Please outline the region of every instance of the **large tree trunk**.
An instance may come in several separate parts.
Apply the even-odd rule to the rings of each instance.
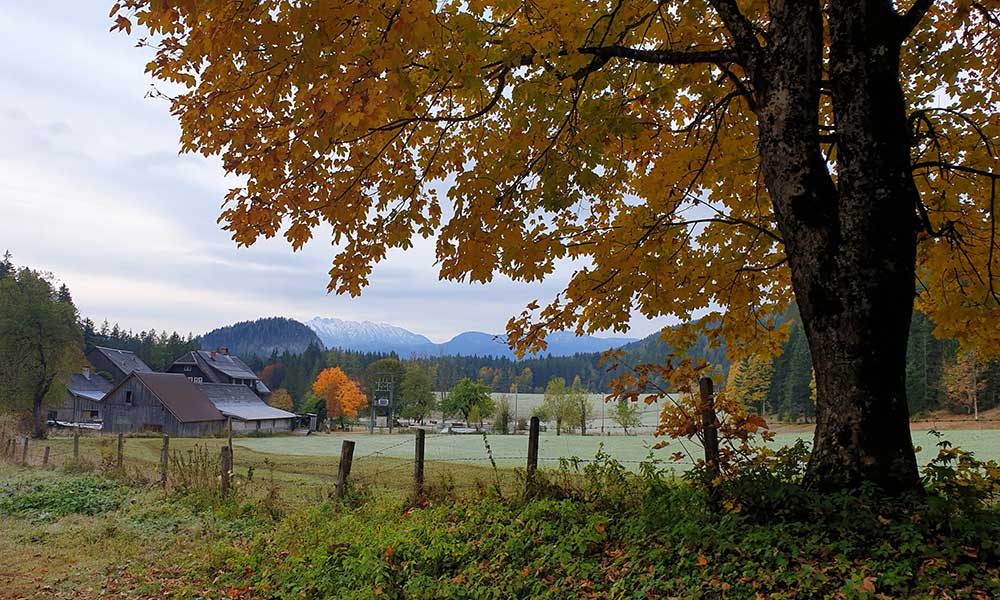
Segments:
[[[899,39],[893,34],[896,21],[890,4],[876,0],[831,0],[827,13],[830,32],[829,85],[836,123],[836,181],[822,154],[818,126],[822,71],[823,27],[818,3],[772,3],[772,38],[754,72],[759,118],[762,167],[788,257],[794,291],[810,347],[816,377],[817,426],[806,484],[819,489],[852,489],[867,481],[892,494],[914,488],[919,481],[909,428],[905,386],[906,345],[913,303],[916,242],[916,193],[909,167],[909,138],[904,102],[898,79]]]

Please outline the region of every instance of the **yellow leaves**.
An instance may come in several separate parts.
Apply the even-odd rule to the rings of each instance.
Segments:
[[[240,245],[282,233],[294,250],[309,241],[316,226],[331,230],[339,245],[330,270],[330,290],[357,295],[388,250],[409,248],[413,235],[437,236],[436,257],[442,279],[488,282],[498,275],[535,282],[553,272],[558,260],[572,260],[575,270],[563,293],[542,309],[537,301],[508,325],[519,352],[544,348],[544,333],[560,328],[593,332],[625,328],[634,315],[717,323],[710,342],[727,346],[734,358],[773,355],[787,330],[773,323],[791,299],[791,282],[757,157],[756,116],[736,85],[711,65],[664,66],[613,60],[584,79],[572,76],[592,60],[577,49],[605,38],[626,45],[680,49],[721,47],[729,42],[714,13],[703,3],[677,3],[653,16],[656,26],[628,28],[648,17],[648,3],[620,2],[609,20],[609,3],[560,0],[538,4],[491,0],[441,3],[423,0],[392,6],[375,3],[256,3],[120,0],[111,8],[112,30],[130,32],[133,23],[150,32],[157,53],[146,69],[157,78],[189,87],[170,108],[182,124],[182,151],[221,156],[226,169],[246,180],[227,195],[221,221]],[[935,318],[942,335],[957,335],[970,347],[1000,354],[999,308],[989,297],[990,286],[1000,289],[1000,252],[988,252],[989,190],[975,178],[923,171],[915,180],[936,224],[957,221],[966,240],[978,240],[961,252],[944,240],[920,240],[921,306]],[[987,138],[999,139],[1000,44],[989,44],[992,27],[967,2],[941,1],[903,53],[904,85],[911,107],[940,101],[940,81],[949,81],[948,100],[979,123]],[[960,159],[983,169],[998,169],[996,161],[967,126],[935,114],[933,122],[940,144],[917,148],[922,158]],[[681,387],[707,369],[678,359],[655,374]],[[698,324],[666,334],[680,355],[708,328]],[[740,3],[754,23],[766,28],[767,4],[758,0]],[[833,125],[825,104],[823,125]]]

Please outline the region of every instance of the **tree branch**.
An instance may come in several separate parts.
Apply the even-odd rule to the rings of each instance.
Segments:
[[[687,65],[707,63],[722,64],[729,64],[739,62],[737,53],[730,49],[677,51],[673,50],[649,50],[613,45],[591,47],[587,46],[578,48],[578,52],[606,61],[612,58],[624,58],[641,62],[671,65]]]
[[[741,52],[755,53],[760,47],[752,24],[740,10],[736,0],[710,0],[710,3],[718,14]]]
[[[910,36],[922,20],[934,2],[934,0],[916,0],[911,7],[905,14],[899,15],[900,39],[904,40]]]

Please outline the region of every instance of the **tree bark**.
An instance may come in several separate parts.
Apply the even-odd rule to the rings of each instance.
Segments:
[[[35,439],[42,439],[45,437],[46,433],[45,421],[43,419],[43,402],[44,398],[34,398],[32,409],[33,425],[32,437]]]
[[[754,66],[762,167],[790,267],[794,291],[810,348],[816,377],[817,427],[805,483],[818,490],[853,489],[868,481],[891,494],[913,489],[919,483],[909,426],[905,387],[906,348],[914,295],[918,195],[909,169],[910,140],[902,91],[899,85],[898,56],[902,36],[897,34],[898,18],[888,2],[873,0],[831,0],[827,10],[830,41],[828,82],[836,124],[836,180],[822,153],[818,127],[820,94],[823,87],[823,21],[818,3],[772,2],[770,42]]]

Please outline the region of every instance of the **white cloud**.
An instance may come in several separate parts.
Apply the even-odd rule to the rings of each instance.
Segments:
[[[565,268],[544,284],[524,285],[501,279],[487,286],[438,281],[432,240],[418,240],[413,249],[392,252],[375,270],[370,287],[358,299],[326,295],[327,273],[333,252],[320,235],[297,254],[280,238],[239,250],[216,222],[222,197],[229,186],[216,159],[177,155],[179,130],[163,101],[144,98],[151,82],[143,73],[150,52],[134,48],[135,39],[109,32],[106,3],[36,0],[0,4],[0,33],[7,49],[0,57],[0,130],[5,133],[0,149],[0,251],[11,249],[17,262],[50,271],[69,285],[83,314],[99,321],[106,319],[137,330],[152,327],[198,333],[239,320],[279,314],[305,320],[315,315],[393,323],[442,341],[464,330],[501,331],[507,319],[535,297],[545,302],[559,290],[570,274]],[[640,336],[656,329],[657,325],[638,319],[633,333]]]

